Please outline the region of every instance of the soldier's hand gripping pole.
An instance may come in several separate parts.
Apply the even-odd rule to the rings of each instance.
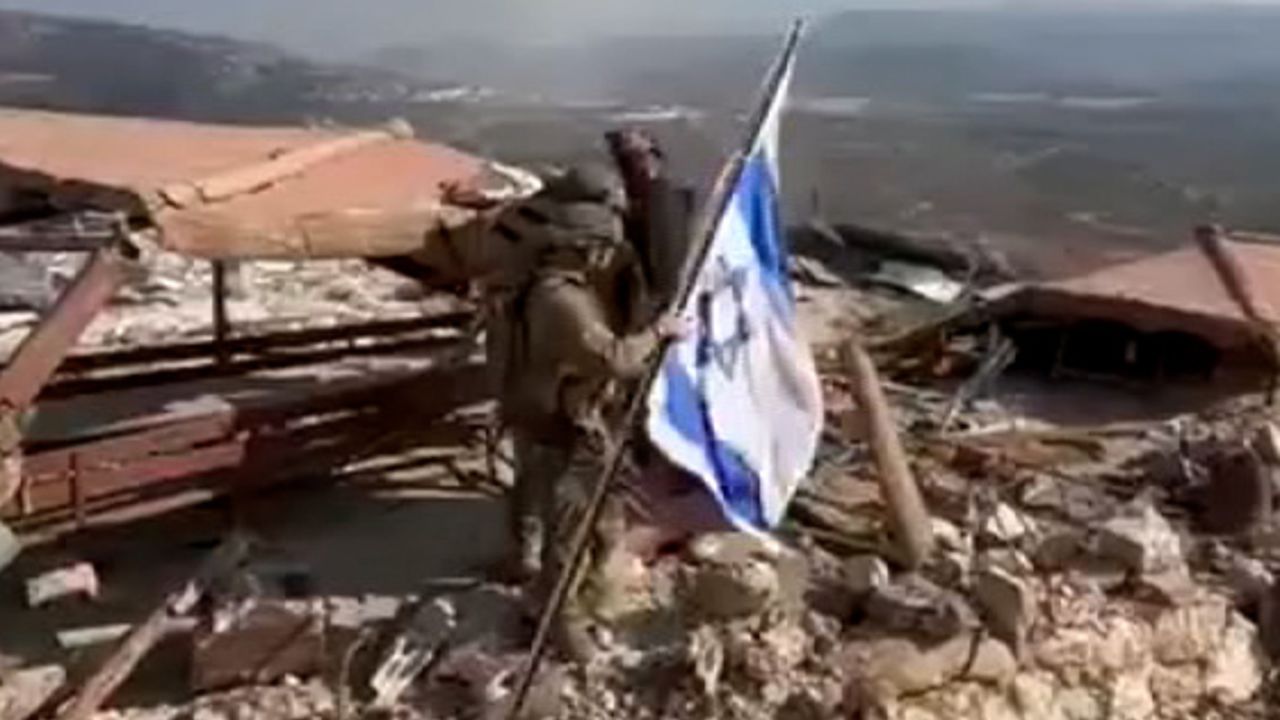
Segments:
[[[546,651],[551,629],[574,583],[608,495],[621,469],[632,440],[632,434],[643,418],[645,407],[673,338],[661,338],[658,351],[651,358],[642,380],[629,401],[623,422],[614,441],[608,444],[603,470],[592,490],[587,508],[574,531],[569,559],[558,578],[540,618],[527,663],[521,673],[506,719],[515,720],[519,717],[537,671]],[[687,306],[700,270],[709,252],[720,220],[726,213],[748,157],[767,118],[768,112],[792,65],[803,29],[803,22],[797,21],[792,27],[781,52],[763,83],[741,150],[734,153],[723,167],[704,209],[689,256],[691,261],[683,270],[672,305],[677,311]]]

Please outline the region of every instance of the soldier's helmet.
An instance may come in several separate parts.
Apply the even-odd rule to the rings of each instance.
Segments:
[[[602,164],[592,163],[572,167],[565,173],[547,180],[544,193],[547,198],[559,203],[572,204],[595,204],[604,205],[614,212],[619,214],[625,211],[626,201],[625,187],[620,176],[612,169]]]

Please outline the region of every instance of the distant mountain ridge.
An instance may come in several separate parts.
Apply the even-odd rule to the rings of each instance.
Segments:
[[[296,122],[339,114],[357,102],[395,103],[442,86],[438,83],[408,78],[392,71],[319,64],[290,54],[269,45],[129,25],[0,11],[0,104],[98,113],[139,115],[207,121],[246,122]]]

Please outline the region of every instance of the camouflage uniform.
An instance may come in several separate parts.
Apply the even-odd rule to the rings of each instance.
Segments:
[[[539,593],[545,598],[569,558],[571,528],[558,497],[566,491],[575,453],[586,443],[607,438],[606,408],[615,405],[618,382],[640,377],[661,339],[653,328],[627,334],[638,306],[638,268],[622,237],[620,194],[589,177],[582,187],[556,188],[502,215],[493,232],[504,237],[530,260],[526,278],[495,282],[491,298],[488,348],[504,421],[513,432],[517,465],[512,518],[513,540],[518,544],[521,566],[529,572],[540,566]],[[571,592],[561,616],[561,640],[572,654],[585,654],[587,614],[576,592]],[[617,538],[597,531],[597,540],[607,546]]]

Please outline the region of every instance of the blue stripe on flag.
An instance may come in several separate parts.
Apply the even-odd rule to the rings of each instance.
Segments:
[[[790,319],[793,315],[794,301],[788,271],[788,250],[779,211],[779,198],[771,164],[763,152],[757,152],[746,162],[737,188],[738,206],[743,214],[750,241],[757,257],[764,282],[771,302],[784,318]]]
[[[671,426],[688,442],[704,451],[709,466],[713,469],[725,504],[734,515],[758,528],[767,528],[759,493],[760,478],[739,452],[718,438],[704,396],[680,362],[666,362],[663,369],[667,393],[664,411]]]

